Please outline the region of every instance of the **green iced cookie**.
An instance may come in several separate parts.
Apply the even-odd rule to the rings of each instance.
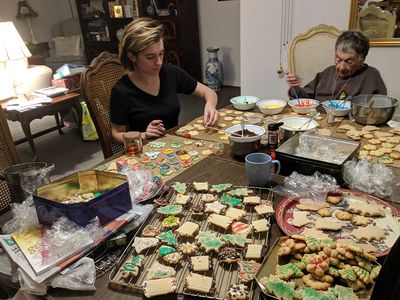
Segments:
[[[169,231],[158,234],[156,237],[163,242],[167,243],[169,245],[176,245],[177,240],[175,236],[170,229]]]
[[[275,274],[281,279],[287,280],[293,277],[298,278],[304,275],[302,271],[294,264],[292,263],[287,263],[289,264],[281,265],[277,265],[275,269]]]
[[[353,292],[352,288],[346,287],[339,285],[335,285],[334,289],[336,293],[337,297],[337,300],[355,300],[359,299],[357,295]]]
[[[226,184],[222,184],[212,185],[212,186],[210,190],[211,192],[215,192],[220,193],[230,188],[231,186],[232,188],[232,184],[228,183],[224,183]]]
[[[345,268],[347,269],[343,269],[339,270],[339,272],[341,276],[344,280],[355,281],[357,280],[357,276],[353,269],[351,268]]]
[[[327,295],[316,290],[312,288],[308,287],[304,287],[300,292],[301,295],[303,300],[332,300],[332,298]]]
[[[220,197],[220,201],[224,204],[225,204],[231,207],[240,207],[242,206],[242,202],[241,199],[237,198],[236,198],[225,194]]]
[[[157,210],[158,213],[166,215],[176,215],[181,213],[183,208],[182,207],[181,205],[166,205],[168,206],[160,207]]]
[[[178,193],[183,194],[186,192],[187,186],[186,188],[186,183],[175,182],[171,187]]]
[[[168,246],[164,246],[164,245],[162,246],[157,250],[160,256],[163,257],[167,255],[175,252],[176,250],[173,248]]]
[[[221,236],[222,240],[223,240],[233,245],[236,245],[240,247],[244,247],[247,240],[246,238],[240,235],[236,234],[225,234]]]
[[[296,293],[295,288],[294,290],[295,284],[294,282],[286,282],[273,275],[268,276],[270,277],[265,277],[260,280],[261,283],[265,288],[267,292],[274,295],[279,299],[291,300],[295,299]]]

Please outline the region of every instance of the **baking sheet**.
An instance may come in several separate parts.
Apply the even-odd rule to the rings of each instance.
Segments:
[[[213,260],[213,270],[201,273],[202,275],[211,276],[215,279],[215,289],[214,293],[203,295],[192,293],[184,289],[184,280],[190,272],[188,260],[184,259],[181,265],[176,268],[176,272],[177,288],[175,293],[216,299],[224,299],[227,291],[231,284],[238,283],[238,273],[239,269],[237,264],[225,264],[218,261],[216,252],[212,252],[208,254],[201,250],[198,255],[210,255]],[[122,257],[117,266],[111,274],[109,283],[110,287],[118,289],[129,290],[139,293],[143,293],[142,287],[147,275],[146,270],[154,264],[158,259],[157,247],[144,252],[145,257],[145,261],[138,276],[131,279],[128,283],[120,281],[120,275],[118,271],[127,258],[136,255],[132,245],[134,238],[127,247]],[[195,222],[200,225],[199,231],[209,231],[215,233],[219,236],[232,232],[215,226],[207,222],[207,214],[201,219],[190,214],[188,209],[184,209],[181,218],[181,224],[187,221]],[[247,238],[254,244],[260,244],[265,245],[263,250],[262,257],[264,256],[268,243],[269,231],[262,233],[252,233]],[[141,236],[142,229],[149,223],[161,229],[161,222],[164,217],[154,210],[138,231],[138,236]],[[253,188],[247,187],[254,191],[254,195],[259,195],[264,202],[272,205],[272,194],[268,189]],[[190,183],[186,185],[190,187],[186,194],[190,194],[193,198],[189,205],[196,205],[200,203],[201,193],[196,192]],[[255,212],[253,207],[246,207],[246,217],[244,222],[249,223],[260,218]],[[173,190],[161,196],[173,203],[176,197],[176,193]],[[178,237],[178,243],[194,242],[194,237]],[[246,247],[244,248],[235,248],[244,255]],[[230,189],[238,188],[236,185]],[[249,290],[252,291],[252,284]],[[250,294],[249,300],[252,295]]]
[[[280,247],[279,244],[283,238],[278,238],[275,242],[266,256],[255,278],[263,293],[274,299],[279,299],[273,295],[266,294],[263,286],[260,282],[260,278],[267,277],[275,272],[275,268],[278,262],[278,251]],[[373,290],[373,286],[371,286],[367,289],[361,290],[356,292],[356,294],[360,300],[369,300]],[[297,284],[297,289],[304,287],[304,283],[302,282],[301,278],[297,279],[293,279]]]
[[[168,134],[151,142],[143,146],[143,154],[134,157],[123,155],[96,168],[99,170],[105,170],[111,172],[117,172],[117,161],[125,161],[128,165],[132,166],[136,164],[140,165],[140,169],[147,169],[152,171],[153,176],[160,176],[164,181],[168,181],[176,176],[192,165],[193,165],[212,154],[211,146],[214,144],[206,141],[205,140],[203,146],[197,146],[196,143],[199,140],[188,139],[181,137]],[[179,161],[181,160],[176,153],[177,150],[195,151],[199,154],[191,157],[189,160],[192,164],[188,166],[180,166],[179,170],[174,169],[175,164],[168,164],[168,158],[164,152],[167,149],[171,149]],[[160,171],[160,165],[163,158],[169,166],[172,172],[164,176]],[[143,162],[143,159],[147,158],[146,152],[160,152],[156,158],[150,159],[150,161],[146,163]],[[165,146],[159,147],[154,147],[152,142],[159,143],[165,143]],[[173,147],[172,144],[176,145],[177,141],[181,145],[178,147]],[[185,144],[190,142],[192,144]]]

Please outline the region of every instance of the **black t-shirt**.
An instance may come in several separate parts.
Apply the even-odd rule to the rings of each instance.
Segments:
[[[111,122],[119,125],[127,125],[129,131],[145,131],[149,123],[153,120],[162,120],[167,130],[178,125],[178,120],[180,109],[177,93],[192,94],[195,90],[198,82],[183,70],[176,66],[171,64],[164,64],[161,68],[159,75],[160,79],[160,90],[158,95],[154,96],[147,93],[140,89],[129,79],[128,75],[125,75],[116,83],[111,92],[110,105],[110,118]]]

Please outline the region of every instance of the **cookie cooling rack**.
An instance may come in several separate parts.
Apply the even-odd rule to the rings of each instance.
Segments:
[[[206,272],[196,272],[202,275],[208,276],[212,276],[214,280],[214,287],[209,294],[204,294],[194,293],[189,290],[185,289],[185,278],[190,274],[189,261],[190,258],[184,257],[179,265],[173,266],[176,271],[176,280],[177,284],[176,293],[182,295],[186,295],[212,299],[225,299],[226,293],[231,285],[239,282],[239,267],[237,263],[227,264],[218,260],[216,252],[206,253],[201,248],[196,255],[209,255],[213,261],[213,268]],[[134,236],[122,255],[117,265],[110,274],[109,287],[119,290],[130,291],[143,294],[143,286],[147,276],[147,271],[158,259],[160,263],[168,265],[160,259],[157,251],[157,247],[146,250],[140,254],[145,255],[145,260],[138,276],[131,277],[129,281],[125,281],[121,279],[120,268],[128,259],[137,255],[132,245],[135,237]],[[199,231],[207,231],[215,233],[219,236],[232,232],[216,226],[207,221],[208,215],[206,212],[203,217],[192,215],[190,211],[190,206],[202,203],[201,196],[204,192],[197,192],[191,183],[186,183],[187,187],[186,195],[190,195],[192,199],[184,208],[183,212],[180,216],[181,224],[187,221],[192,221],[200,225]],[[249,243],[264,245],[262,255],[258,262],[261,262],[266,253],[268,246],[269,231],[261,233],[252,233],[247,236]],[[140,237],[143,229],[147,224],[151,224],[160,229],[162,221],[166,216],[159,214],[155,208],[139,229],[136,236]],[[259,196],[263,200],[262,204],[272,204],[273,193],[268,189],[245,187],[253,191],[253,196]],[[245,206],[246,215],[242,222],[250,223],[261,218],[255,211],[253,206]],[[168,201],[170,204],[174,204],[177,194],[172,188],[159,197],[160,199]],[[177,236],[178,244],[188,242],[195,243],[195,237],[181,237]],[[229,247],[233,247],[245,257],[245,248],[240,248],[235,246],[229,245]],[[249,300],[252,296],[253,284],[251,281],[248,285],[250,293]],[[233,186],[229,189],[242,188],[244,186]],[[271,217],[267,216],[268,222]]]

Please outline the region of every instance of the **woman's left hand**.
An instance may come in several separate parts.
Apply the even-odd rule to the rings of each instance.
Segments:
[[[212,126],[216,124],[219,118],[219,113],[216,109],[212,104],[207,102],[204,109],[204,124],[207,126]]]

